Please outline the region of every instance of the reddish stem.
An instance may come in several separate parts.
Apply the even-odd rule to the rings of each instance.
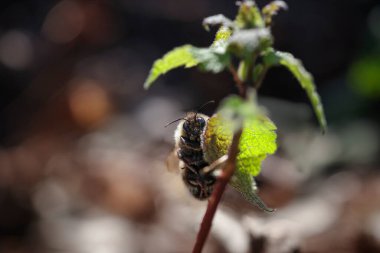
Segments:
[[[240,138],[242,132],[240,129],[233,137],[232,143],[228,154],[228,158],[224,167],[222,174],[219,178],[212,195],[209,199],[206,212],[201,223],[200,227],[194,247],[192,253],[201,253],[207,238],[210,231],[213,219],[217,208],[223,194],[226,186],[234,173],[235,169],[236,159],[238,152],[238,146]]]

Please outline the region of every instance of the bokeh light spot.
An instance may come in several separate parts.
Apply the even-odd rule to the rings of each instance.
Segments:
[[[30,38],[24,33],[16,30],[12,30],[0,37],[0,61],[8,67],[13,69],[20,70],[25,68],[31,63],[33,54],[33,47]]]
[[[111,111],[111,104],[108,96],[105,90],[94,80],[86,79],[81,80],[76,80],[72,81],[73,88],[69,95],[69,106],[73,117],[76,122],[81,126],[85,128],[91,128],[99,125],[104,121]]]
[[[85,21],[85,16],[81,7],[78,3],[69,0],[65,0],[60,2],[54,7],[50,10],[45,20],[42,28],[42,32],[47,38],[53,42],[60,44],[68,43],[76,38],[82,31],[84,27]]]

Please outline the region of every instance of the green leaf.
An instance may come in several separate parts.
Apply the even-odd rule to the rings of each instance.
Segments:
[[[273,211],[273,209],[267,208],[264,203],[257,194],[257,189],[252,178],[260,173],[262,161],[270,154],[272,154],[277,150],[276,137],[276,127],[257,105],[253,93],[249,93],[249,98],[247,102],[237,96],[231,96],[224,100],[217,114],[211,117],[208,121],[202,140],[202,148],[204,152],[204,157],[207,162],[210,163],[227,154],[232,141],[233,134],[238,128],[242,127],[242,133],[239,144],[239,152],[237,156],[236,169],[233,179],[230,184],[240,192],[248,201],[266,211]]]
[[[257,175],[261,169],[261,164],[268,154],[274,153],[276,149],[276,137],[274,124],[268,119],[261,127],[260,121],[257,122],[243,127],[243,131],[239,145],[240,152],[238,153],[235,173],[230,183],[230,185],[240,192],[247,201],[265,211],[270,212],[275,211],[272,209],[267,207],[258,195],[257,192],[257,188],[253,176]],[[205,159],[211,162],[217,157],[220,157],[226,154],[232,141],[232,135],[233,131],[229,127],[228,121],[221,119],[219,115],[215,115],[209,119],[207,126],[206,134],[203,141],[203,147]],[[250,127],[256,127],[260,126],[257,130]]]
[[[240,7],[237,15],[235,19],[235,23],[238,28],[243,29],[256,28],[260,28],[264,27],[264,22],[262,17],[260,11],[254,1],[248,0],[244,0],[246,1],[240,2]]]
[[[256,206],[262,210],[267,212],[271,212],[275,211],[274,209],[267,207],[267,206],[257,193],[258,189],[255,181],[253,177],[249,174],[243,171],[241,171],[237,170],[229,183],[230,185],[240,192],[245,199],[252,204]]]
[[[225,50],[225,46],[224,48],[220,46],[218,47],[212,47],[212,46],[208,48],[197,48],[193,47],[190,51],[190,52],[197,63],[198,68],[204,71],[215,73],[218,73],[222,71],[229,65],[230,61],[230,56]]]
[[[184,66],[186,68],[195,67],[198,63],[190,52],[193,47],[190,45],[183,45],[172,50],[165,54],[162,58],[155,61],[150,71],[149,75],[144,84],[144,89],[148,89],[158,77],[164,74],[173,69]]]
[[[260,172],[261,168],[261,164],[268,154],[272,154],[277,150],[276,139],[276,127],[272,121],[250,100],[246,101],[236,96],[229,96],[222,104],[221,108],[218,113],[209,119],[203,138],[202,146],[204,153],[204,157],[207,162],[211,163],[227,153],[232,141],[233,133],[242,127],[242,133],[239,144],[239,153],[237,157],[237,170],[250,174],[252,176],[257,176]]]
[[[253,176],[257,176],[260,172],[261,168],[261,164],[268,154],[272,154],[277,150],[276,139],[277,136],[275,131],[276,127],[273,122],[263,115],[259,115],[258,117],[248,119],[244,122],[242,135],[240,140],[239,147],[239,154],[237,158],[237,166],[240,170],[248,173]]]
[[[227,27],[223,26],[221,26],[218,30],[215,36],[215,38],[211,46],[212,47],[216,48],[221,47],[225,48],[226,43],[227,41],[230,37],[232,33],[231,29]]]
[[[209,30],[209,26],[213,26],[220,25],[226,27],[233,27],[234,25],[233,21],[232,21],[223,15],[221,14],[217,14],[219,15],[215,15],[205,18],[202,23],[204,27],[208,32]]]
[[[266,28],[257,28],[253,29],[248,29],[237,31],[232,35],[228,41],[228,50],[232,52],[238,56],[242,58],[246,58],[247,56],[251,56],[254,52],[258,52],[266,49],[271,46],[272,42],[272,37],[270,31]]]
[[[277,0],[268,4],[263,8],[262,12],[264,17],[265,23],[265,24],[267,27],[271,25],[273,15],[277,15],[277,14],[280,9],[287,10],[288,8],[287,4],[283,1],[279,0]]]
[[[301,61],[297,59],[290,53],[271,50],[265,52],[264,58],[264,62],[267,66],[280,65],[285,66],[293,75],[297,79],[301,86],[306,92],[317,118],[323,132],[325,132],[327,128],[327,125],[324,112],[322,103],[320,98],[317,92],[312,75],[305,69]]]
[[[250,62],[246,61],[240,61],[237,72],[239,79],[243,81],[244,83],[247,80],[249,72],[251,65],[251,60]]]
[[[217,31],[213,44],[208,48],[199,48],[189,45],[185,45],[175,48],[164,55],[162,58],[155,61],[144,84],[144,88],[148,89],[158,77],[173,69],[180,67],[190,68],[196,66],[198,66],[201,70],[216,73],[223,71],[230,61],[230,55],[226,52],[227,42],[232,32],[228,27],[223,26]]]
[[[220,114],[221,118],[228,122],[228,126],[233,132],[231,135],[242,127],[244,122],[250,119],[256,118],[259,115],[263,113],[257,104],[255,94],[253,90],[250,90],[248,93],[249,97],[248,97],[247,101],[236,95],[232,95],[223,100],[218,110],[218,114]],[[225,125],[226,123],[222,124]]]
[[[200,70],[214,73],[218,73],[224,70],[230,63],[230,54],[226,50],[227,46],[227,42],[232,32],[228,27],[222,26],[218,31],[212,44],[207,48],[200,48],[192,47],[189,51],[197,63],[197,65]]]
[[[221,108],[218,112],[219,116],[215,117],[215,120],[213,116],[209,121],[215,126],[220,128],[217,137],[224,136],[223,140],[228,143],[220,143],[219,146],[223,145],[227,145],[227,147],[221,147],[222,152],[227,152],[228,148],[231,143],[233,133],[242,127],[242,133],[239,144],[239,153],[237,157],[237,169],[252,176],[257,176],[260,172],[261,168],[261,164],[268,154],[272,154],[277,150],[276,139],[276,127],[272,121],[268,118],[260,107],[256,103],[255,97],[254,93],[250,92],[248,102],[237,96],[230,96],[222,103]],[[220,153],[209,159],[216,159],[225,154]],[[207,141],[205,141],[205,149],[207,149]],[[211,128],[207,127],[206,133]]]

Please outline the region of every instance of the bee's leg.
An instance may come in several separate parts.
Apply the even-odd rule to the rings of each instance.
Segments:
[[[198,175],[199,174],[196,169],[195,169],[191,166],[186,166],[186,168],[190,170],[190,171],[196,175]],[[185,169],[184,167],[183,169]]]
[[[201,150],[200,142],[194,141],[191,140],[183,136],[181,136],[180,139],[180,147],[184,147],[194,150]]]
[[[203,173],[207,174],[208,173],[220,168],[222,164],[223,164],[227,161],[228,157],[228,155],[225,155],[221,157],[216,160],[211,164],[210,165],[203,168]]]
[[[203,153],[200,151],[191,150],[185,149],[180,149],[177,151],[177,155],[180,160],[184,161],[187,165],[191,166],[200,167],[204,167],[208,165],[204,160],[203,157]]]

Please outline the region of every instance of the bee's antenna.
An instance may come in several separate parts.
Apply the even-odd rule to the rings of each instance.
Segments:
[[[210,104],[215,103],[215,101],[213,100],[211,100],[207,102],[202,105],[197,109],[194,117],[196,118],[197,115],[199,111],[200,111],[206,106]]]
[[[200,106],[197,110],[197,112],[198,112],[204,108],[206,106],[210,104],[215,103],[215,101],[213,100],[211,100],[207,102]]]
[[[180,118],[178,119],[177,119],[171,122],[166,125],[165,124],[165,128],[172,124],[181,120],[189,121],[188,120],[184,118]]]

